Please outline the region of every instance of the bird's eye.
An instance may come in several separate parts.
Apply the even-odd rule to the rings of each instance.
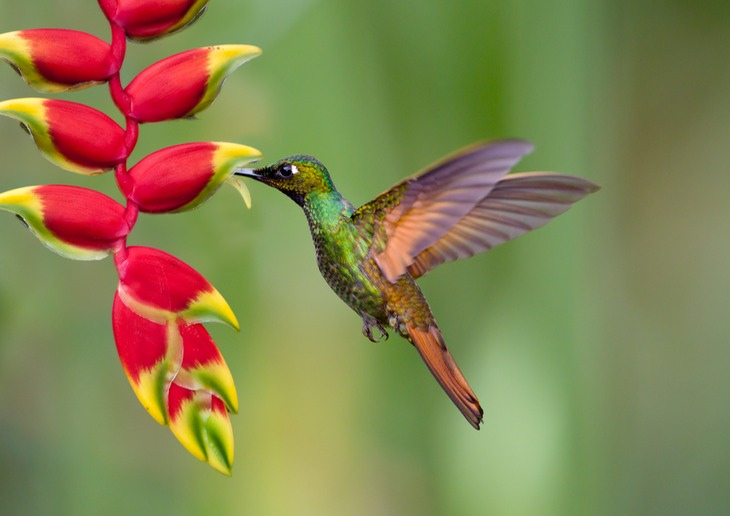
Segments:
[[[277,171],[277,175],[282,178],[288,178],[292,176],[294,172],[294,171],[291,164],[285,164],[281,166],[280,166]]]

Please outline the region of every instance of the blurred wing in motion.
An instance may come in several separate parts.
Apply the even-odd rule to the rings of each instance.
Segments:
[[[598,190],[599,186],[582,178],[566,175],[546,173],[521,173],[507,176],[498,183],[486,198],[482,200],[465,216],[429,247],[419,253],[408,267],[408,271],[414,278],[418,278],[443,262],[466,258],[491,249],[496,246],[542,226],[587,195]]]
[[[353,222],[360,227],[372,227],[374,243],[373,256],[386,278],[393,283],[403,275],[418,255],[433,246],[480,203],[519,160],[533,149],[533,144],[520,140],[504,140],[480,144],[462,150],[429,167],[424,171],[403,181],[359,209],[353,215]]]

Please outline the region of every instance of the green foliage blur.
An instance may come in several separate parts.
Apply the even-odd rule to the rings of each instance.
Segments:
[[[680,0],[491,0],[339,2],[335,0],[214,0],[201,20],[182,32],[149,45],[130,44],[123,82],[153,61],[182,50],[223,42],[261,45],[265,54],[234,72],[216,102],[196,120],[143,126],[133,162],[157,148],[187,141],[234,141],[260,148],[268,162],[296,152],[314,154],[328,166],[341,192],[357,206],[441,156],[477,140],[513,136],[535,141],[537,148],[515,170],[550,170],[576,174],[598,182],[604,188],[544,228],[479,257],[443,266],[420,281],[451,349],[486,410],[484,428],[476,433],[453,407],[409,345],[397,338],[373,345],[360,334],[360,319],[336,298],[318,274],[305,219],[295,205],[275,191],[252,184],[253,210],[247,211],[235,190],[226,187],[200,209],[181,215],[141,216],[129,243],[159,247],[193,265],[224,294],[241,321],[241,333],[208,325],[233,372],[240,398],[240,414],[233,416],[236,444],[235,476],[227,479],[193,458],[139,405],[120,367],[111,333],[110,310],[116,279],[112,262],[73,262],[48,252],[14,217],[0,212],[0,512],[4,514],[509,515],[730,515],[730,403],[729,230],[730,2]],[[118,197],[111,174],[91,179],[61,171],[45,161],[14,122],[0,118],[0,190],[45,183],[78,183]],[[97,2],[0,0],[0,32],[46,26],[81,29],[109,39]],[[36,96],[4,63],[0,69],[0,99]],[[115,113],[104,87],[61,96]]]

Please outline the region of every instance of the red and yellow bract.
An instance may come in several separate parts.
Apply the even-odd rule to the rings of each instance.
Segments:
[[[66,170],[87,175],[95,175],[108,171],[124,161],[129,154],[125,142],[125,131],[107,115],[95,109],[79,103],[63,100],[36,98],[21,98],[0,102],[0,115],[16,119],[26,126],[39,150],[49,161]]]
[[[77,90],[107,81],[118,71],[111,54],[111,46],[104,41],[90,34],[81,31],[62,29],[30,29],[0,34],[0,58],[7,60],[15,67],[29,85],[39,92],[55,92],[69,90]]]
[[[84,260],[101,259],[122,248],[130,228],[125,216],[125,210],[123,206],[109,197],[96,191],[80,187],[64,185],[42,185],[16,189],[0,194],[0,208],[14,213],[21,217],[34,234],[50,249],[68,258]]]
[[[151,213],[178,212],[194,208],[209,198],[225,181],[229,180],[237,169],[259,158],[260,154],[257,150],[244,145],[222,142],[198,142],[178,145],[162,149],[147,156],[130,169],[129,173],[132,178],[132,190],[127,196],[139,206],[140,211]]]
[[[130,83],[125,90],[131,100],[130,115],[140,122],[153,122],[190,117],[208,107],[215,99],[228,75],[243,63],[261,54],[260,48],[248,45],[220,45],[189,50],[169,57],[159,61],[141,71]]]
[[[128,38],[142,41],[146,41],[176,32],[196,20],[207,6],[208,0],[99,0],[99,4],[109,20],[123,28]]]

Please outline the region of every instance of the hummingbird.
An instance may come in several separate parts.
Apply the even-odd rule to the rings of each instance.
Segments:
[[[533,145],[525,140],[508,139],[476,144],[461,150],[412,175],[357,209],[337,190],[325,166],[314,157],[302,154],[290,156],[260,169],[237,169],[236,175],[253,178],[282,192],[303,209],[310,229],[320,272],[333,291],[362,318],[362,333],[373,342],[387,338],[389,328],[413,345],[439,384],[471,425],[478,430],[484,413],[478,399],[449,351],[431,310],[416,280],[441,263],[473,256],[541,226],[599,187],[588,180],[564,174],[538,172],[507,174],[522,157],[533,150]]]

